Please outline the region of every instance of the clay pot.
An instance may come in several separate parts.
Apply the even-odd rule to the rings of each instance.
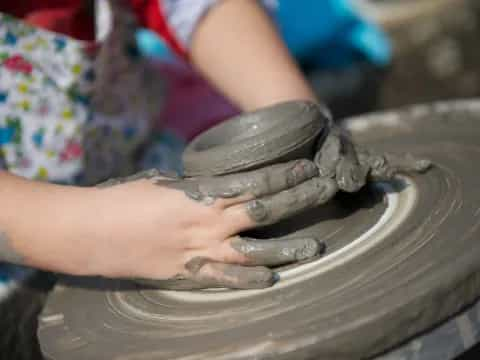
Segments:
[[[256,111],[233,117],[197,136],[188,146],[183,156],[184,166],[184,172],[186,176],[206,176],[221,175],[254,169],[270,164],[302,158],[313,158],[314,148],[317,140],[329,121],[327,116],[317,104],[301,101],[294,101],[272,106]]]

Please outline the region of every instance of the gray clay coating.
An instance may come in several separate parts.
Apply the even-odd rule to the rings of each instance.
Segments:
[[[194,176],[223,175],[252,169],[275,163],[302,158],[312,159],[315,150],[315,146],[320,134],[327,129],[330,121],[323,110],[319,105],[306,101],[294,101],[275,105],[231,118],[201,134],[190,143],[184,153],[183,157],[185,176]]]
[[[375,154],[354,144],[345,130],[333,124],[321,105],[306,101],[293,101],[275,105],[253,112],[234,117],[199,135],[188,146],[183,155],[185,176],[209,176],[236,173],[275,163],[304,158],[313,159],[319,170],[320,177],[333,179],[340,191],[355,192],[361,189],[367,181],[388,180],[400,173],[421,172],[429,168],[431,162],[417,159],[412,156],[393,156]]]

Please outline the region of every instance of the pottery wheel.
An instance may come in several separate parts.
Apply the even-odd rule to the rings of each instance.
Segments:
[[[356,195],[341,194],[331,205],[313,210],[269,229],[264,236],[292,234],[296,232],[313,234],[327,243],[327,255],[308,263],[279,269],[281,279],[273,288],[257,291],[208,290],[191,292],[162,291],[142,288],[130,282],[90,278],[64,278],[51,294],[40,320],[39,338],[43,352],[51,360],[109,359],[136,360],[163,359],[354,359],[367,358],[387,350],[444,321],[480,296],[480,171],[477,164],[480,157],[480,101],[464,101],[413,107],[402,111],[376,114],[347,120],[346,125],[354,134],[357,141],[377,150],[412,154],[431,159],[437,166],[425,175],[399,178],[396,182],[375,184]]]

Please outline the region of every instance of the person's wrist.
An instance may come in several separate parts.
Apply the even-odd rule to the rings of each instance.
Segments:
[[[90,259],[93,251],[91,238],[95,232],[94,220],[96,210],[94,189],[86,188],[49,185],[42,191],[38,191],[37,196],[33,196],[29,209],[31,218],[30,225],[25,230],[25,238],[29,242],[21,241],[27,248],[22,251],[25,255],[25,261],[28,265],[48,270],[78,275],[86,274],[90,266]]]
[[[102,275],[101,266],[103,254],[108,253],[111,241],[110,240],[114,235],[115,227],[111,220],[118,218],[115,213],[119,212],[121,207],[115,200],[113,189],[102,189],[95,187],[87,188],[73,188],[69,193],[62,201],[59,211],[63,212],[62,220],[62,224],[59,228],[59,236],[66,236],[67,241],[59,243],[61,247],[65,246],[66,257],[70,258],[71,262],[66,269],[66,272],[75,275],[84,275],[91,276]]]
[[[82,198],[82,205],[76,209],[76,216],[80,216],[84,219],[78,224],[81,228],[77,229],[78,238],[83,248],[82,258],[75,273],[80,275],[111,277],[117,275],[118,269],[123,267],[122,261],[124,258],[115,257],[121,245],[117,240],[123,236],[131,229],[129,221],[131,218],[128,205],[133,206],[134,202],[138,200],[139,194],[138,190],[144,186],[143,181],[121,183],[114,185],[88,188],[85,193],[79,194]]]

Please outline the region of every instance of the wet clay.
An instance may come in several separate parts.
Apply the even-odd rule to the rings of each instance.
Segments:
[[[250,215],[258,224],[265,225],[273,224],[279,221],[301,213],[306,210],[311,209],[326,203],[333,198],[338,189],[335,181],[330,179],[317,177],[307,181],[293,188],[272,196],[263,198],[259,200],[253,200],[247,204],[247,210]]]
[[[251,264],[260,264],[268,266],[275,266],[283,264],[287,264],[310,259],[317,255],[322,254],[325,250],[325,244],[319,242],[312,238],[275,239],[266,239],[262,240],[250,238],[245,238],[237,237],[232,242],[232,246],[238,251],[251,259]],[[292,246],[293,241],[297,246]]]
[[[432,162],[425,159],[419,159],[407,153],[399,155],[386,153],[382,154],[355,144],[346,130],[338,126],[332,126],[326,135],[324,140],[319,142],[317,146],[318,148],[314,161],[319,170],[319,176],[322,178],[330,178],[335,180],[337,185],[340,190],[351,193],[359,191],[365,185],[367,181],[388,181],[394,179],[395,175],[414,173],[423,173],[432,167]]]
[[[480,155],[480,101],[446,103],[351,119],[346,123],[356,141],[369,148],[403,154],[409,152],[417,157],[430,159],[437,165],[424,175],[411,177],[403,187],[392,184],[400,197],[406,192],[415,196],[401,219],[391,219],[391,229],[368,239],[369,246],[361,251],[346,253],[340,266],[325,266],[304,279],[282,287],[282,280],[271,288],[256,292],[235,292],[229,299],[201,298],[210,295],[209,291],[194,293],[185,298],[166,292],[143,288],[132,290],[124,282],[99,280],[92,283],[66,280],[51,295],[40,321],[39,337],[43,351],[51,360],[110,359],[240,359],[263,358],[288,359],[365,359],[387,350],[447,319],[480,295],[480,200],[477,172],[472,164],[476,164]],[[384,202],[368,203],[353,195],[341,194],[335,201],[270,229],[268,236],[317,236],[327,242],[327,252],[343,248],[364,233],[382,216],[385,206]],[[344,205],[338,202],[348,195]]]
[[[276,165],[265,168],[240,174],[235,174],[218,177],[205,177],[187,178],[180,181],[156,181],[158,185],[166,186],[178,189],[184,191],[186,195],[192,199],[209,205],[219,198],[227,199],[245,196],[253,198],[261,197],[278,194],[279,197],[284,197],[284,193],[280,194],[281,191],[294,188],[306,181],[318,175],[318,171],[315,165],[311,161],[305,160],[298,160]]]
[[[312,181],[309,185],[303,186],[304,197],[312,197],[313,206],[319,205],[330,199],[338,189],[347,192],[356,192],[364,186],[368,180],[390,180],[399,173],[422,172],[430,168],[431,162],[410,156],[393,156],[381,155],[355,145],[347,131],[333,124],[321,105],[306,101],[294,101],[275,105],[253,112],[232,118],[198,136],[187,148],[184,154],[184,171],[187,176],[207,175],[224,175],[234,172],[241,172],[257,167],[299,158],[313,159],[318,168],[321,181]],[[275,209],[295,207],[291,199],[284,197]],[[260,205],[251,209],[256,218],[268,215]],[[315,192],[328,195],[316,204]],[[226,192],[227,196],[234,188],[230,185]],[[336,184],[329,184],[327,179],[332,179]]]
[[[258,168],[267,165],[302,158],[312,159],[315,151],[315,145],[322,132],[329,127],[330,120],[322,107],[311,102],[295,101],[272,106],[256,111],[234,117],[206,131],[193,140],[188,146],[183,156],[184,167],[186,176],[199,176],[222,175]]]
[[[179,275],[171,279],[163,280],[159,280],[137,279],[136,281],[140,284],[157,288],[175,290],[184,290],[207,289],[221,288],[242,289],[262,289],[272,286],[277,280],[277,275],[273,272],[264,266],[248,267],[221,263],[212,261],[208,258],[196,257],[187,263],[185,267],[187,271],[187,275]],[[311,256],[317,255],[312,252]],[[291,244],[287,244],[288,249]]]

